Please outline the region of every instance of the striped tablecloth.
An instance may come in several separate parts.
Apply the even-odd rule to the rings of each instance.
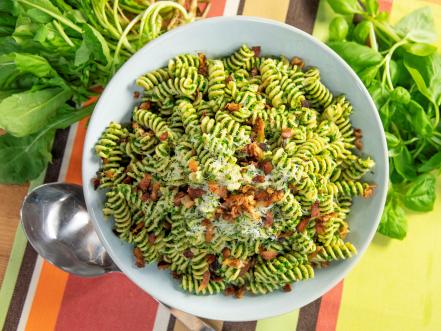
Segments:
[[[422,215],[411,215],[409,222],[409,236],[403,241],[392,241],[378,234],[361,261],[348,277],[329,292],[309,305],[285,315],[258,321],[237,323],[217,321],[209,321],[217,330],[257,330],[261,331],[308,330],[441,330],[441,241],[438,237],[441,232],[441,203],[438,197],[435,211]],[[97,278],[87,279],[69,275],[51,265],[35,254],[19,226],[0,295],[0,325],[6,330],[50,331],[55,330],[185,330],[184,326],[156,303],[153,299],[121,274],[112,274]],[[322,39],[326,39],[326,30],[332,14],[326,1],[312,0],[213,0],[210,16],[229,15],[247,15],[264,17],[282,21],[295,26]],[[86,119],[68,129],[58,132],[53,148],[54,160],[47,170],[45,177],[34,183],[61,181],[81,184],[81,157],[86,127]],[[417,7],[431,6],[441,35],[441,0],[420,1],[412,0],[382,0],[382,9],[390,11],[393,22]]]

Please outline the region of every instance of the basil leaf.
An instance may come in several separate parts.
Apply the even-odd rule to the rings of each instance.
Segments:
[[[384,129],[387,130],[389,129],[391,117],[392,117],[392,113],[390,105],[387,101],[386,103],[382,105],[379,109],[379,113]]]
[[[388,199],[386,203],[385,207],[378,230],[378,232],[386,236],[400,240],[404,239],[407,233],[407,221],[404,210],[400,205],[398,200],[396,197],[392,197],[388,193]]]
[[[4,129],[12,135],[19,137],[34,133],[42,128],[46,125],[49,118],[54,115],[57,109],[65,103],[72,95],[71,90],[60,88],[48,88],[40,90],[34,91],[31,90],[11,95],[3,100],[0,104],[0,128]]]
[[[441,104],[441,55],[436,53],[429,56],[421,57],[408,54],[405,55],[405,66],[415,82],[416,85],[421,93],[435,105],[438,106]]]
[[[407,107],[412,117],[412,121],[411,122],[415,131],[419,136],[428,138],[432,136],[433,127],[429,117],[421,106],[415,101],[411,100],[408,104]]]
[[[429,160],[425,161],[423,164],[418,167],[418,171],[421,172],[428,172],[437,169],[441,169],[441,151],[432,156]]]
[[[369,87],[372,83],[377,75],[378,72],[381,66],[379,65],[374,65],[376,66],[369,67],[364,69],[359,72],[358,71],[358,75],[365,85],[365,86]]]
[[[389,97],[390,93],[390,92],[384,85],[379,82],[375,80],[374,79],[368,89],[368,90],[378,110],[379,109],[380,109],[382,105],[386,103]]]
[[[415,168],[414,161],[407,147],[408,146],[403,145],[401,150],[400,153],[393,158],[394,165],[397,172],[404,178],[408,180],[412,180],[416,178],[416,172]]]
[[[427,212],[432,210],[435,202],[436,196],[436,177],[430,174],[426,174],[420,176],[413,182],[408,187],[403,199],[404,205],[411,210],[423,212]]]
[[[407,44],[403,45],[403,47],[407,53],[412,54],[418,56],[428,56],[436,52],[437,48],[436,46],[426,43],[409,43],[411,44]]]
[[[408,15],[402,18],[395,26],[396,30],[401,36],[416,42],[431,43],[436,42],[436,32],[432,14],[430,7],[425,7],[414,11]]]
[[[402,145],[401,140],[394,135],[388,132],[385,132],[386,139],[388,148],[389,157],[394,157],[398,155],[401,151]]]
[[[359,5],[358,0],[328,0],[328,2],[333,10],[337,13],[345,15],[350,14],[361,13],[363,12],[363,8]]]
[[[365,44],[370,32],[373,27],[373,26],[372,22],[368,21],[363,21],[358,24],[354,28],[352,36],[353,36],[354,40],[361,44]]]
[[[404,63],[403,59],[399,59],[395,61],[391,60],[390,66],[391,74],[391,78],[394,85],[395,86],[399,85],[404,87],[408,89],[409,91],[411,84],[412,82],[413,84],[412,78],[409,74],[405,66],[404,67]]]
[[[364,69],[375,65],[380,64],[383,58],[381,54],[369,47],[361,45],[357,43],[353,42],[330,42],[329,46],[341,56],[357,73]]]

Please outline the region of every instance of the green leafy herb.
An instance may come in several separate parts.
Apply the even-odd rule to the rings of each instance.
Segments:
[[[9,184],[22,182],[22,178],[36,178],[43,171],[47,164],[51,159],[50,148],[54,135],[54,130],[46,131],[20,138],[7,134],[0,137],[0,157],[2,161],[0,164],[0,182]]]
[[[405,216],[405,212],[400,203],[398,199],[394,193],[389,193],[386,204],[379,227],[378,232],[389,237],[400,240],[404,239],[407,233],[407,221]]]
[[[142,46],[166,31],[206,15],[210,2],[193,0],[185,2],[185,6],[181,5],[182,1],[138,1],[44,0],[0,0],[0,129],[7,131],[0,139],[0,183],[22,183],[35,178],[42,172],[51,159],[50,146],[56,129],[66,127],[90,114],[98,92],[108,81],[114,71]],[[81,109],[83,104],[92,105],[89,109]]]
[[[348,33],[349,28],[348,24],[344,18],[340,16],[338,16],[333,19],[330,24],[329,29],[329,36],[330,40],[338,41],[343,40],[345,39]]]
[[[433,208],[436,197],[435,189],[436,189],[436,177],[430,174],[426,174],[420,176],[414,181],[410,184],[404,196],[403,201],[405,206],[410,209],[416,211],[424,212],[431,211]]]
[[[436,169],[441,170],[441,151],[432,156],[429,160],[419,166],[418,171],[422,173],[428,172]]]
[[[386,133],[390,163],[390,187],[385,211],[378,231],[393,238],[403,239],[407,231],[407,222],[405,218],[405,208],[415,211],[424,212],[432,210],[436,195],[436,176],[429,172],[441,169],[441,129],[440,118],[441,92],[441,56],[433,43],[436,39],[434,20],[430,8],[421,8],[404,17],[394,26],[389,23],[387,13],[378,12],[378,0],[345,1],[327,0],[335,12],[346,16],[335,18],[333,22],[343,19],[351,23],[345,38],[330,38],[329,44],[355,71],[367,87],[376,105]],[[335,30],[335,26],[331,24],[330,33]]]
[[[30,90],[12,95],[4,99],[0,104],[0,127],[16,137],[20,137],[34,133],[40,130],[46,125],[48,120],[56,111],[60,107],[71,97],[71,91],[60,88],[49,88],[35,91]]]
[[[93,110],[93,106],[88,107],[80,110],[76,110],[66,105],[58,109],[57,113],[52,118],[50,124],[37,133],[23,137],[15,137],[9,134],[0,136],[0,157],[3,161],[0,164],[0,182],[10,184],[23,182],[23,178],[36,178],[45,169],[47,164],[51,159],[51,155],[50,151],[53,138],[56,129],[64,129],[74,123],[91,114]]]
[[[353,14],[360,13],[364,10],[363,9],[358,2],[358,0],[334,0],[329,2],[333,10],[337,13],[345,15],[348,14]]]
[[[433,43],[436,39],[435,26],[430,8],[425,7],[417,10],[408,15],[404,17],[396,24],[395,29],[398,34],[405,38],[409,39],[415,42],[429,43]]]

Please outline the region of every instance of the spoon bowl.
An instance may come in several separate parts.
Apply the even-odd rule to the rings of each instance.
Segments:
[[[113,262],[100,241],[94,229],[85,205],[82,187],[76,184],[56,183],[50,183],[39,186],[25,197],[21,210],[21,219],[24,230],[32,246],[40,255],[51,263],[67,272],[85,277],[99,276],[108,272],[119,270]]]

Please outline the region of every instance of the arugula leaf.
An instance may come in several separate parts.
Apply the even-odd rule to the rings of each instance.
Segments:
[[[27,91],[11,95],[3,100],[0,104],[0,128],[2,128],[12,135],[20,137],[34,133],[41,129],[46,125],[48,120],[56,111],[56,110],[72,97],[72,93],[69,89],[59,88],[48,88],[35,91]]]
[[[383,59],[381,54],[369,47],[358,44],[354,42],[330,42],[328,45],[335,51],[358,73],[364,69],[370,67],[374,66],[380,63]]]
[[[38,177],[45,168],[47,164],[51,159],[50,148],[54,135],[54,130],[37,133],[24,137],[17,138],[9,134],[0,136],[0,158],[3,162],[0,162],[0,182],[8,184],[19,184]]]
[[[437,169],[441,169],[441,151],[439,151],[439,152],[435,154],[428,160],[418,167],[418,171],[421,172],[428,172]]]
[[[112,58],[110,54],[110,50],[108,45],[105,39],[98,31],[88,24],[84,24],[82,27],[84,32],[84,37],[83,41],[84,41],[88,48],[97,60],[106,65],[111,65]]]
[[[436,177],[430,174],[426,174],[420,176],[414,181],[410,184],[403,198],[404,205],[411,210],[423,212],[427,212],[432,210],[435,202],[436,196]]]
[[[435,26],[433,19],[432,13],[430,7],[425,7],[415,11],[404,17],[396,24],[395,29],[401,36],[416,42],[428,43],[432,43],[436,41],[436,37]]]
[[[362,13],[363,9],[362,8],[358,2],[358,0],[328,0],[328,2],[334,11],[337,13],[345,15],[349,14]]]
[[[0,37],[0,55],[6,54],[10,54],[8,53],[19,51],[19,47],[18,46],[13,38],[9,36],[5,37]]]
[[[1,1],[0,2],[0,12],[4,12],[11,13],[13,12],[14,4],[13,5],[13,0],[3,0]]]
[[[389,193],[388,197],[382,217],[378,230],[382,234],[396,239],[403,240],[407,233],[407,220],[405,217],[405,211],[401,206],[398,200],[393,193]]]
[[[89,59],[92,52],[91,51],[88,47],[85,41],[83,40],[80,47],[77,50],[75,54],[75,58],[74,63],[75,66],[79,66],[87,62]]]
[[[408,180],[412,180],[416,178],[416,172],[414,162],[414,160],[409,151],[407,147],[408,146],[403,145],[400,152],[393,158],[394,166],[397,172],[403,177]]]
[[[40,82],[44,82],[43,85],[50,86],[65,86],[64,81],[59,78],[58,75],[44,58],[36,55],[19,53],[12,53],[5,55],[0,55],[0,89],[21,88],[30,87]],[[32,76],[39,78],[49,78],[44,80],[33,79]]]
[[[0,136],[0,158],[3,162],[0,162],[0,182],[11,184],[21,184],[33,179],[37,178],[46,167],[51,158],[50,150],[55,130],[58,129],[64,129],[92,113],[94,107],[92,106],[79,110],[75,110],[71,107],[65,105],[59,108],[55,116],[51,118],[50,123],[41,131],[37,133],[23,137],[15,137],[9,134]]]

